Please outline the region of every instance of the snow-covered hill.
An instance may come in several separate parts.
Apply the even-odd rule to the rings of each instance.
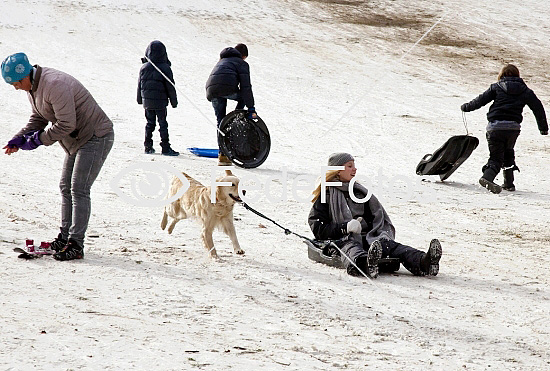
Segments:
[[[548,276],[550,235],[549,138],[540,136],[532,113],[527,109],[517,147],[517,192],[492,195],[476,184],[488,155],[484,134],[486,108],[466,115],[469,131],[480,139],[480,147],[448,181],[416,176],[413,169],[424,154],[434,152],[449,136],[465,132],[459,106],[487,89],[504,63],[513,62],[546,107],[550,107],[548,52],[550,46],[549,9],[545,1],[391,1],[185,0],[177,1],[109,0],[3,1],[0,13],[0,58],[23,50],[34,63],[63,70],[80,79],[115,123],[116,143],[92,191],[92,214],[83,261],[21,260],[11,250],[29,238],[49,241],[57,234],[60,212],[58,185],[64,153],[58,145],[0,157],[0,294],[2,334],[1,370],[56,369],[245,370],[408,369],[506,369],[539,370],[550,368],[550,293]],[[171,236],[160,229],[162,206],[146,207],[122,200],[117,193],[130,191],[130,175],[114,188],[111,182],[131,165],[164,167],[186,172],[204,183],[221,172],[213,159],[198,158],[184,151],[188,146],[215,147],[214,111],[205,97],[204,84],[223,47],[247,43],[257,111],[269,127],[273,146],[268,160],[256,170],[233,169],[246,185],[259,187],[249,204],[297,233],[312,236],[306,221],[310,205],[302,200],[309,192],[296,189],[319,176],[330,152],[347,151],[355,155],[359,177],[370,183],[396,225],[398,241],[426,250],[431,238],[440,238],[444,252],[439,276],[432,278],[413,277],[403,270],[373,281],[346,276],[345,272],[309,261],[305,244],[241,207],[235,208],[237,234],[246,255],[236,257],[225,234],[214,234],[220,262],[206,258],[196,222],[180,222]],[[144,109],[135,102],[137,75],[146,46],[155,38],[165,42],[178,89],[180,105],[167,113],[172,145],[183,154],[175,159],[143,154]],[[3,83],[0,87],[0,143],[5,143],[25,124],[31,109],[25,94]]]

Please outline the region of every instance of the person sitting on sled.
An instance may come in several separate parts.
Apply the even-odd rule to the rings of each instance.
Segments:
[[[527,104],[534,113],[540,133],[544,135],[548,135],[548,127],[544,107],[533,91],[529,89],[520,76],[519,69],[511,63],[502,68],[498,76],[498,82],[493,84],[483,93],[471,101],[460,106],[463,112],[469,112],[478,109],[494,100],[487,114],[488,123],[486,136],[490,154],[488,162],[482,167],[483,176],[478,180],[480,184],[494,193],[500,193],[502,189],[515,192],[514,177],[513,170],[519,170],[515,162],[514,146],[520,133],[523,109]],[[495,184],[494,179],[503,168],[504,182],[502,186]]]
[[[32,109],[32,113],[27,124],[3,147],[9,156],[19,150],[34,150],[42,145],[49,146],[57,141],[66,152],[61,176],[60,189],[62,198],[61,209],[61,225],[59,234],[50,245],[53,250],[58,251],[52,256],[57,260],[67,260],[82,259],[84,255],[84,240],[91,212],[90,190],[102,167],[113,145],[114,138],[113,123],[101,108],[87,89],[74,77],[66,73],[48,67],[32,66],[24,53],[17,53],[7,57],[1,64],[1,72],[3,79],[17,90],[26,90]],[[50,121],[52,126],[47,127]]]
[[[412,273],[419,276],[430,275],[434,276],[438,274],[442,249],[440,243],[436,238],[432,240],[426,253],[409,246],[404,245],[395,241],[395,229],[387,213],[374,195],[367,199],[368,191],[364,186],[354,180],[356,169],[353,156],[348,153],[332,153],[328,160],[328,166],[340,166],[343,170],[329,170],[326,174],[326,182],[341,182],[340,186],[326,185],[326,198],[324,202],[321,196],[322,188],[321,183],[313,192],[313,205],[309,214],[308,222],[316,239],[323,240],[334,240],[337,245],[346,256],[341,257],[349,275],[356,276],[362,275],[358,268],[372,278],[376,278],[378,274],[378,259],[383,258],[398,258],[401,264]],[[348,191],[351,183],[353,187],[354,200]]]

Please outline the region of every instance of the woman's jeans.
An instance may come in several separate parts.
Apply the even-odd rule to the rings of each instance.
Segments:
[[[114,137],[114,133],[112,132],[100,138],[94,136],[79,149],[75,154],[66,156],[64,162],[60,184],[62,200],[62,217],[60,231],[64,239],[70,238],[83,246],[84,239],[91,211],[90,189],[98,175],[113,145]]]

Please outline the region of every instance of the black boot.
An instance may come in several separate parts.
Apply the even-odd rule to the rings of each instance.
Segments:
[[[170,143],[166,141],[162,141],[161,143],[162,151],[162,155],[171,156],[179,156],[180,153],[176,151],[175,151],[171,148]]]
[[[368,251],[366,273],[371,278],[377,278],[379,273],[378,263],[381,258],[383,253],[382,248],[380,241],[375,240],[370,246]]]
[[[442,250],[441,245],[438,239],[433,239],[430,243],[429,248],[427,252],[422,258],[420,263],[420,267],[423,273],[426,275],[436,276],[439,271],[439,262],[441,258],[442,254]]]
[[[497,174],[497,171],[490,167],[487,167],[484,171],[483,175],[479,180],[480,185],[481,185],[486,188],[493,193],[497,194],[501,192],[502,190],[501,186],[494,183],[494,180]]]
[[[180,153],[170,148],[166,149],[163,149],[162,151],[162,155],[169,156],[179,156]]]
[[[57,237],[50,243],[50,248],[55,251],[57,252],[61,250],[67,243],[67,239],[63,238],[63,237],[62,233],[59,233]]]
[[[80,259],[82,259],[84,256],[83,246],[74,240],[68,239],[67,244],[58,252],[53,255],[54,259],[62,261]]]
[[[509,191],[514,191],[516,190],[514,184],[513,185],[514,179],[514,175],[513,173],[514,169],[505,169],[504,171],[503,169],[504,182],[502,186],[502,189]]]

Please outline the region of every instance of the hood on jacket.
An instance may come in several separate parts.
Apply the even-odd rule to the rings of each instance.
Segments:
[[[518,77],[504,77],[496,84],[503,90],[508,94],[514,95],[518,95],[522,93],[528,88],[522,79]]]
[[[235,57],[242,58],[242,56],[240,52],[236,49],[232,47],[228,47],[224,49],[223,49],[220,54],[220,59]]]
[[[150,59],[154,63],[166,63],[171,66],[171,63],[168,58],[165,45],[161,41],[155,40],[150,43],[147,48],[145,53],[146,57]],[[145,63],[149,61],[145,58],[141,58],[142,62]]]

